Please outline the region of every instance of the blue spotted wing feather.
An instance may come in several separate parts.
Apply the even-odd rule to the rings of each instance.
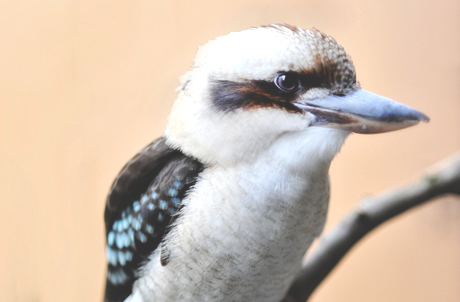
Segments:
[[[153,251],[159,247],[169,224],[177,215],[182,205],[182,201],[191,187],[195,183],[199,173],[203,170],[203,165],[194,159],[185,155],[179,151],[166,146],[164,138],[160,138],[140,151],[134,158],[127,163],[115,180],[108,195],[105,213],[107,243],[106,247],[107,267],[107,275],[105,297],[106,302],[122,301],[131,294],[137,270]],[[162,264],[166,264],[166,259],[162,258]]]

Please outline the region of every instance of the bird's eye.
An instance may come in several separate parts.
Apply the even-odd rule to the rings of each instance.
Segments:
[[[292,73],[282,73],[277,76],[274,81],[275,85],[281,90],[285,92],[290,92],[296,90],[299,86],[299,80],[296,74]]]

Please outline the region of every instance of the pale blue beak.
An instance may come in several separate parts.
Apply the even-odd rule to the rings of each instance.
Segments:
[[[430,118],[422,113],[405,105],[396,102],[392,100],[365,90],[360,89],[344,96],[330,95],[324,98],[308,100],[302,100],[295,103],[298,107],[313,114],[316,117],[312,124],[314,125],[338,128],[358,133],[381,133],[401,129],[415,125],[421,121],[428,122]]]

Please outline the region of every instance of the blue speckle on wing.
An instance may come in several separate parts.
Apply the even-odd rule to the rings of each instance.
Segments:
[[[154,200],[156,200],[159,196],[160,195],[156,192],[152,192],[151,194],[151,198]]]
[[[173,183],[173,187],[177,189],[181,188],[182,187],[182,183],[179,181],[174,181]]]
[[[173,198],[171,198],[171,200],[175,205],[176,206],[180,205],[181,201],[179,198],[175,197]]]
[[[132,252],[128,251],[124,252],[125,251],[119,251],[115,253],[116,256],[120,265],[123,266],[127,264],[125,263],[132,261],[133,256]]]
[[[145,229],[149,234],[153,234],[154,232],[154,228],[150,225],[147,224],[145,227]]]
[[[154,210],[155,209],[155,205],[153,203],[149,203],[147,207],[148,207],[149,210]]]
[[[126,259],[123,251],[118,251],[118,260],[121,266],[124,266],[126,263]]]
[[[132,244],[132,243],[128,234],[126,233],[124,233],[124,238],[125,246],[128,247]]]
[[[137,229],[137,231],[141,229],[141,223],[137,218],[133,218],[132,221],[132,226],[136,231]]]
[[[140,201],[142,204],[148,201],[148,196],[147,195],[143,195]]]
[[[132,242],[133,244],[134,240],[134,233],[133,228],[132,230],[131,228],[127,230],[128,238],[129,236],[130,242]]]
[[[161,221],[159,222],[163,221],[164,218],[162,214],[160,213],[158,213],[158,221]]]
[[[136,234],[136,238],[140,240],[143,244],[144,243],[148,240],[147,239],[146,235],[141,232],[137,232]]]
[[[159,203],[159,208],[163,210],[166,210],[168,207],[168,203],[164,200],[160,200]]]
[[[124,230],[128,229],[130,223],[129,222],[127,218],[123,218],[125,219],[122,219],[123,228]]]
[[[129,251],[126,251],[125,253],[125,257],[127,261],[132,261],[133,257],[133,253]]]
[[[122,249],[123,248],[125,243],[123,235],[125,233],[118,233],[116,236],[116,245],[118,249]]]
[[[108,270],[107,273],[107,278],[112,284],[117,285],[121,284],[126,283],[129,279],[128,275],[123,271],[124,270],[120,268],[116,270]]]
[[[107,239],[107,244],[110,246],[112,246],[115,240],[115,235],[113,231],[112,231],[110,232],[109,233]]]
[[[178,195],[178,191],[176,189],[172,188],[170,188],[167,193],[170,197],[176,197]]]
[[[108,263],[109,263],[115,266],[116,264],[117,266],[117,255],[116,251],[112,250],[109,246],[106,246],[106,256]]]
[[[137,212],[141,209],[141,205],[140,205],[139,201],[135,201],[133,204],[133,209],[136,213]]]

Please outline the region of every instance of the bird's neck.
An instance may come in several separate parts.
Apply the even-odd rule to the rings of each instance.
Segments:
[[[281,169],[289,169],[293,173],[304,174],[308,177],[315,177],[315,174],[327,174],[332,160],[339,151],[350,132],[337,129],[321,127],[309,127],[303,131],[286,133],[282,135],[264,152],[256,159],[255,163],[277,166]]]

